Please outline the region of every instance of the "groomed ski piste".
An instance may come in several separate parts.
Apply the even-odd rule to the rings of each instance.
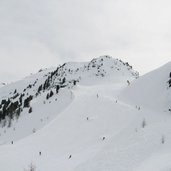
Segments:
[[[15,83],[9,84],[0,88],[0,100],[5,102],[1,104],[1,109],[7,113],[4,119],[1,118],[0,129],[0,171],[171,171],[171,165],[171,92],[170,83],[171,62],[162,67],[143,76],[139,76],[137,72],[133,70],[129,64],[108,56],[103,56],[88,62],[78,63],[70,62],[56,68],[42,70],[37,73]],[[12,107],[13,116],[6,112],[12,102],[19,105],[14,109]],[[31,98],[28,105],[24,102],[31,94]],[[20,114],[17,115],[18,108],[20,108]],[[8,100],[9,104],[4,107]]]

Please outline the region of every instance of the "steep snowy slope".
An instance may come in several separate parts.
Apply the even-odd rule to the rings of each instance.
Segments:
[[[124,91],[121,96],[123,101],[124,100],[130,103],[135,104],[138,106],[144,105],[144,106],[153,109],[151,110],[162,111],[168,111],[169,108],[171,108],[171,90],[169,87],[171,84],[169,86],[169,81],[171,78],[171,63],[168,63],[160,68],[149,73],[132,82],[130,86],[126,89]]]
[[[110,140],[113,136],[118,134],[123,129],[127,127],[132,121],[136,114],[136,112],[132,113],[132,110],[127,107],[127,105],[116,103],[116,99],[111,96],[107,96],[109,89],[105,94],[106,88],[111,89],[115,84],[108,86],[85,86],[79,86],[74,90],[75,98],[73,102],[61,113],[56,118],[56,119],[49,123],[46,127],[26,138],[13,144],[3,145],[0,149],[0,168],[3,170],[10,171],[13,169],[21,171],[25,168],[32,162],[37,166],[37,170],[43,171],[47,170],[50,171],[61,170],[68,171],[73,169],[79,164],[91,158],[97,154]],[[112,94],[116,91],[118,91],[117,87],[110,92]],[[3,162],[8,160],[10,162],[10,166]],[[126,86],[123,83],[118,86]],[[131,114],[128,116],[127,114],[128,110]],[[4,154],[8,151],[8,155]],[[39,152],[41,152],[41,156],[39,156]],[[71,159],[68,158],[72,155]],[[102,138],[105,137],[105,140]]]
[[[48,123],[72,101],[69,95],[72,93],[68,90],[64,91],[60,91],[56,97],[52,97],[51,100],[46,100],[46,96],[49,90],[38,94],[36,94],[40,85],[45,82],[45,81],[54,69],[50,69],[48,70],[42,71],[37,74],[27,77],[23,80],[5,86],[0,89],[1,109],[1,118],[0,127],[1,125],[0,134],[0,143],[3,144],[11,142],[22,138],[35,132],[44,126]],[[32,95],[33,98],[28,106],[24,107],[26,99]],[[6,111],[11,108],[11,113]],[[61,100],[59,101],[56,100],[60,97]],[[1,103],[5,100],[6,102],[5,104]],[[13,104],[17,104],[15,109]],[[7,106],[6,104],[9,100],[9,104]],[[5,116],[3,120],[2,114]],[[31,107],[32,111],[29,111]]]
[[[133,81],[130,86],[127,87],[120,91],[120,94],[117,95],[118,99],[124,103],[126,103],[130,109],[132,108],[137,110],[131,123],[126,126],[126,129],[122,129],[120,133],[111,137],[110,142],[105,145],[93,158],[81,164],[73,170],[76,171],[111,171],[115,170],[120,171],[167,171],[171,170],[171,164],[170,160],[171,156],[171,118],[169,108],[170,110],[170,82],[171,76],[170,72],[171,64],[169,63],[164,66],[152,72],[141,77],[137,80]],[[131,112],[127,110],[127,117],[131,117],[135,110],[131,110]]]
[[[19,171],[28,170],[31,163],[35,166],[35,171],[54,171],[58,170],[63,171],[169,171],[171,167],[170,161],[171,155],[171,118],[169,109],[171,85],[170,64],[169,64],[138,79],[138,73],[132,70],[132,67],[125,63],[107,56],[103,56],[86,63],[67,63],[55,69],[46,70],[39,73],[14,84],[6,86],[0,89],[1,100],[10,99],[10,105],[12,100],[18,100],[22,93],[26,93],[22,100],[22,104],[17,107],[23,108],[17,120],[15,111],[10,127],[8,127],[9,123],[0,129],[1,133],[0,160],[0,170],[7,171]],[[32,96],[28,107],[24,107],[25,101],[31,94]],[[7,114],[6,118],[1,120],[2,127],[5,119],[9,119]],[[17,92],[19,96],[12,98]],[[1,101],[2,107],[3,110],[4,106]],[[32,108],[32,112],[28,111]]]

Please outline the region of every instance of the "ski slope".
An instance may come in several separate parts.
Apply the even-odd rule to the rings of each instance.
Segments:
[[[13,121],[11,127],[6,126],[0,129],[0,170],[5,171],[21,171],[28,170],[31,163],[35,166],[35,171],[54,171],[58,170],[63,171],[120,171],[167,171],[171,170],[171,164],[170,160],[171,154],[171,117],[169,109],[170,95],[170,89],[168,84],[171,65],[170,63],[148,74],[138,78],[137,73],[129,67],[118,60],[107,57],[101,57],[86,63],[67,63],[60,70],[59,76],[53,78],[50,89],[53,90],[56,83],[61,75],[65,75],[67,81],[78,79],[77,85],[73,86],[67,86],[46,101],[46,93],[50,91],[49,89],[37,96],[30,102],[34,112],[28,114],[28,109],[24,109],[18,120]],[[54,69],[53,68],[31,76],[11,85],[7,85],[0,89],[1,100],[6,97],[17,88],[17,92],[22,92],[24,87],[38,79],[36,86],[28,90],[28,94],[33,94],[42,83]],[[101,65],[100,71],[98,70]]]

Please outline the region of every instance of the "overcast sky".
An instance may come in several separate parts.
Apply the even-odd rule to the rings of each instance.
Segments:
[[[0,81],[4,82],[19,79],[31,73],[37,72],[41,68],[56,66],[67,61],[86,61],[102,55],[110,55],[116,58],[120,58],[125,61],[127,61],[137,70],[142,74],[152,70],[162,65],[171,60],[171,0],[0,0]]]

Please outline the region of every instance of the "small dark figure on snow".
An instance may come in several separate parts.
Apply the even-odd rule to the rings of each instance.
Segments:
[[[11,144],[13,144],[13,141],[11,141]]]
[[[89,120],[88,116],[87,119],[86,117],[87,121]]]
[[[68,159],[71,159],[72,155],[70,155]]]
[[[105,138],[105,137],[103,137],[102,139],[104,142]]]
[[[97,95],[97,99],[99,97],[98,93]]]
[[[128,80],[127,79],[127,84],[130,85],[130,81]]]
[[[39,156],[41,156],[42,152],[41,154],[41,150],[39,153]]]

